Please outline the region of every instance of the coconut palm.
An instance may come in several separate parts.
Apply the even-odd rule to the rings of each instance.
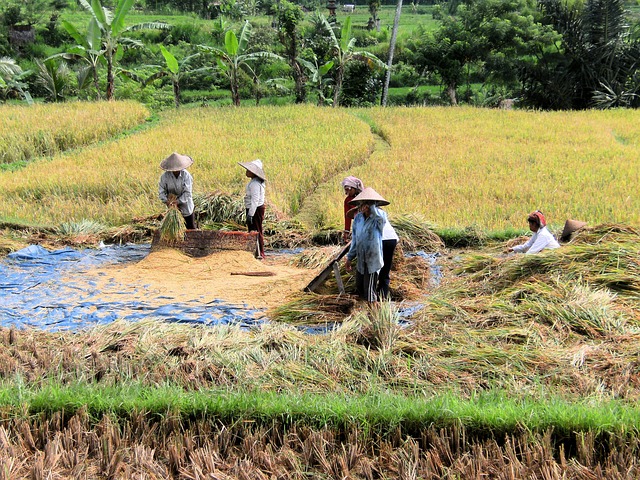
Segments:
[[[327,18],[321,15],[321,20],[326,30],[329,34],[333,45],[334,64],[336,68],[335,85],[333,103],[334,108],[339,106],[339,99],[343,83],[345,68],[348,63],[354,61],[362,61],[386,70],[386,65],[372,53],[364,51],[355,51],[356,38],[351,36],[351,16],[347,17],[342,28],[340,40],[338,40],[332,27]]]
[[[27,85],[21,80],[27,75],[31,73],[30,71],[23,71],[21,67],[16,63],[14,59],[7,57],[0,57],[0,92],[4,99],[10,91],[18,91],[29,104],[33,104],[33,100],[27,89]]]
[[[58,63],[55,59],[50,58],[43,62],[36,60],[38,71],[36,81],[39,85],[43,87],[46,92],[46,100],[52,102],[58,102],[65,101],[67,92],[71,89],[70,86],[73,79],[73,74],[65,62]]]
[[[390,38],[389,52],[387,64],[387,69],[383,89],[381,104],[383,106],[387,105],[388,92],[394,55],[397,39],[397,34],[402,8],[403,0],[397,0],[394,22],[391,39]]]
[[[234,106],[240,106],[239,83],[239,77],[241,70],[247,71],[255,79],[257,76],[249,64],[261,58],[281,59],[283,58],[273,53],[264,51],[248,53],[248,48],[251,30],[250,22],[246,21],[243,25],[240,31],[239,39],[232,30],[228,30],[225,35],[225,47],[224,49],[202,45],[198,47],[206,52],[212,53],[216,58],[218,68],[229,80],[232,99]]]

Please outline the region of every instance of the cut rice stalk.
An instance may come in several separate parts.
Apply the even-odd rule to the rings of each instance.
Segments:
[[[184,217],[175,205],[171,205],[168,209],[164,217],[160,227],[160,236],[161,242],[172,244],[180,243],[184,241],[186,230],[186,223]]]

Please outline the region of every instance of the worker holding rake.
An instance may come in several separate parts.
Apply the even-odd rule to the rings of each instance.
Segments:
[[[369,302],[376,302],[378,298],[378,275],[384,263],[383,259],[382,238],[384,226],[387,221],[387,214],[377,206],[384,206],[390,203],[377,193],[374,189],[367,187],[350,202],[358,207],[358,212],[353,220],[351,245],[345,261],[345,269],[351,272],[353,259],[357,259],[356,272],[356,285],[359,296]]]
[[[174,152],[160,163],[160,168],[166,171],[161,176],[159,182],[159,199],[169,207],[173,206],[178,208],[185,220],[185,225],[187,229],[195,229],[194,212],[194,204],[192,196],[193,184],[193,179],[190,173],[186,169],[193,164],[193,159],[188,156],[179,154]]]

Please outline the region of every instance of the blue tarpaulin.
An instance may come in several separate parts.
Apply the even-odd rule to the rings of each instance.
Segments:
[[[69,248],[51,251],[35,244],[13,253],[0,261],[0,325],[22,327],[33,326],[50,330],[65,329],[77,329],[111,322],[117,319],[134,320],[152,317],[172,322],[206,324],[223,324],[230,323],[249,326],[261,321],[264,312],[247,308],[243,305],[230,305],[218,300],[207,302],[191,301],[184,303],[159,302],[150,298],[142,301],[125,291],[114,291],[123,299],[115,301],[104,301],[104,297],[94,281],[73,281],[82,279],[82,273],[97,267],[140,261],[150,252],[150,245],[110,245],[95,249],[77,250]]]

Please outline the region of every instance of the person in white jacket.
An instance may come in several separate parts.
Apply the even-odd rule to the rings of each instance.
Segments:
[[[534,232],[531,238],[524,244],[508,248],[508,252],[531,254],[537,253],[545,249],[552,249],[559,248],[560,245],[546,227],[546,220],[542,212],[537,210],[530,214],[527,218],[530,230]]]
[[[249,232],[255,231],[258,233],[256,253],[256,259],[263,260],[265,255],[264,248],[263,222],[265,214],[265,187],[266,177],[263,169],[263,165],[261,159],[257,159],[251,162],[239,162],[239,164],[246,169],[246,175],[250,180],[246,187],[245,192],[244,203],[246,215],[246,221]]]

